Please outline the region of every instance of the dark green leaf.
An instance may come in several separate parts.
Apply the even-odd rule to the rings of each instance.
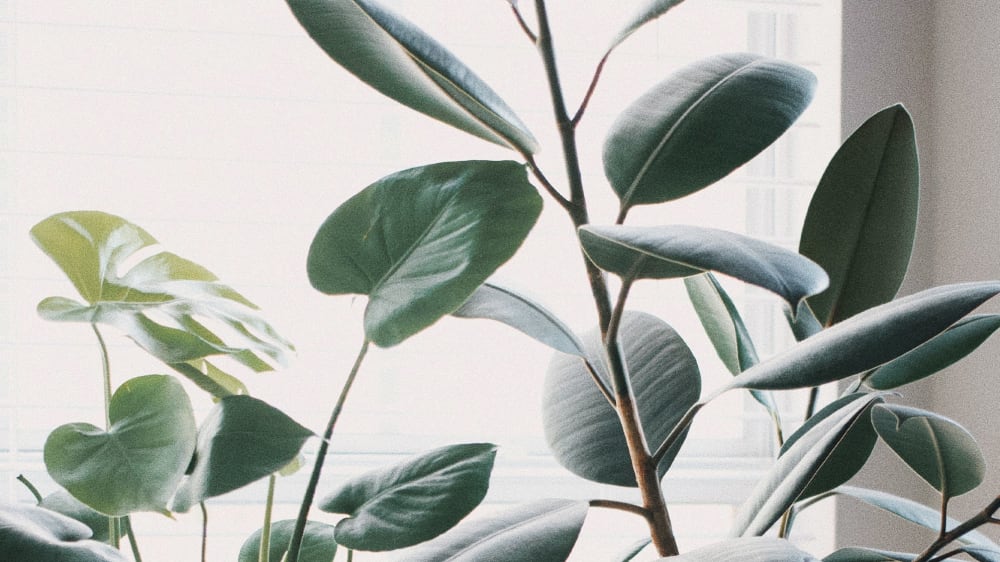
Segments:
[[[935,338],[881,367],[865,379],[865,383],[872,388],[883,390],[894,388],[932,375],[955,363],[975,350],[1000,327],[1000,315],[973,315],[957,323]]]
[[[413,562],[496,562],[506,561],[561,562],[566,559],[576,542],[588,510],[588,503],[566,500],[540,500],[527,504],[523,504],[495,515],[466,522],[447,533],[415,549],[402,553],[398,560]]]
[[[109,532],[109,519],[106,515],[99,513],[75,498],[64,489],[46,496],[39,504],[40,507],[62,514],[86,525],[92,532],[90,538],[100,542],[108,542]]]
[[[726,540],[673,557],[658,559],[663,562],[761,562],[765,561],[798,562],[820,562],[817,558],[799,549],[786,540],[768,537],[747,537],[742,538]]]
[[[792,251],[749,237],[722,230],[684,225],[675,225],[654,227],[610,226],[588,226],[580,227],[579,234],[581,243],[590,260],[602,269],[619,275],[626,279],[656,279],[684,277],[708,271],[716,271],[769,290],[779,295],[794,307],[805,297],[823,290],[827,283],[826,274],[816,264]]]
[[[808,300],[823,325],[830,325],[894,298],[906,271],[914,240],[919,192],[918,162],[913,126],[909,115],[902,106],[896,105],[883,110],[871,118],[849,137],[831,160],[814,194],[806,216],[799,248],[801,253],[815,260],[830,274],[831,286],[827,291]]]
[[[570,328],[548,310],[530,299],[512,290],[489,283],[485,283],[474,292],[469,298],[453,315],[464,318],[485,318],[501,322],[510,326],[546,345],[564,353],[581,356],[584,354],[582,344]]]
[[[337,549],[334,526],[314,521],[307,521],[298,558],[299,562],[333,562]],[[294,531],[296,520],[282,520],[272,524],[268,554],[268,561],[273,562],[280,562],[285,554]],[[262,530],[258,529],[243,544],[238,556],[238,562],[259,562]]]
[[[617,33],[607,51],[609,53],[619,45],[627,38],[638,29],[644,25],[658,18],[674,7],[681,3],[684,0],[650,0],[631,16],[621,30]]]
[[[748,54],[726,54],[705,59],[678,71],[629,106],[613,125],[605,142],[603,156],[605,173],[620,199],[623,213],[634,205],[664,202],[682,197],[708,186],[735,170],[773,142],[795,121],[811,100],[816,79],[809,71],[786,62]]]
[[[79,522],[55,512],[37,506],[0,504],[0,560],[42,562],[129,562],[127,558],[118,550],[108,545],[89,539],[91,533],[88,527]]]
[[[364,294],[370,296],[365,312],[365,331],[370,340],[383,347],[395,345],[457,309],[498,267],[513,255],[534,224],[541,210],[541,199],[528,180],[524,166],[515,162],[472,161],[440,163],[398,172],[382,179],[348,200],[326,219],[313,241],[308,256],[308,276],[315,289],[328,294]]]
[[[111,428],[106,431],[90,424],[78,423],[60,426],[52,432],[45,443],[44,458],[47,470],[52,477],[78,499],[97,511],[110,515],[121,516],[137,511],[165,511],[169,501],[190,463],[195,447],[196,427],[191,404],[181,385],[174,378],[164,375],[149,375],[128,380],[113,394],[110,405]]]
[[[293,12],[315,42],[338,64],[383,94],[422,113],[486,140],[529,154],[536,150],[537,143],[525,126],[492,89],[434,39],[407,20],[372,0],[287,0]]]
[[[901,405],[880,405],[873,410],[872,422],[878,434],[901,459],[926,481],[946,498],[954,497],[972,490],[982,482],[986,469],[984,456],[972,435],[964,428],[955,422],[939,414]]]
[[[557,460],[575,474],[597,482],[625,486],[636,486],[634,471],[629,458],[628,449],[618,416],[594,382],[581,358],[559,354],[550,363],[543,392],[543,423],[547,439]],[[701,388],[700,372],[693,354],[673,328],[654,316],[639,312],[626,312],[620,330],[622,349],[647,441],[654,446],[664,441],[673,428],[699,397]],[[610,384],[599,334],[593,333],[584,340],[588,358],[606,384]],[[657,469],[662,474],[666,472],[676,455],[683,440],[679,440]]]
[[[496,452],[496,445],[485,443],[447,446],[421,455],[389,468],[369,473],[348,482],[322,500],[320,506],[323,511],[349,515],[337,524],[336,535],[338,543],[351,549],[373,551],[393,550],[408,547],[431,539],[452,528],[481,502],[487,491]]]
[[[296,458],[304,443],[313,433],[280,411],[260,400],[247,396],[227,396],[219,401],[199,428],[193,468],[178,490],[171,507],[174,511],[185,512],[201,501],[230,492],[281,470]]]
[[[726,388],[789,389],[816,386],[851,376],[879,366],[906,353],[934,337],[1000,291],[1000,282],[980,282],[940,286],[870,309],[831,327],[736,376]]]

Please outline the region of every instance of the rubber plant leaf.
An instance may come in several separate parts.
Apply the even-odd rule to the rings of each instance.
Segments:
[[[628,449],[618,416],[592,378],[597,376],[610,386],[610,377],[606,369],[600,335],[595,331],[583,340],[589,361],[596,371],[592,376],[584,362],[578,357],[556,354],[548,367],[543,392],[543,426],[547,440],[555,458],[568,470],[591,481],[622,486],[636,487],[634,470],[629,459]],[[623,316],[619,337],[647,442],[655,446],[663,442],[690,407],[698,400],[701,389],[701,377],[694,355],[674,329],[660,319],[642,312],[629,311]],[[680,439],[657,468],[661,475],[666,472],[684,440]]]
[[[497,447],[489,442],[447,446],[420,455],[389,468],[371,472],[349,481],[320,501],[320,508],[325,512],[348,515],[335,526],[337,543],[352,549],[371,551],[395,550],[415,545],[438,536],[453,527],[479,505],[487,492]]]
[[[605,57],[633,33],[644,25],[662,16],[668,11],[681,3],[684,0],[651,0],[640,6],[626,22],[614,37],[606,52]]]
[[[754,238],[722,230],[686,225],[647,227],[617,225],[609,226],[588,225],[579,228],[579,238],[588,258],[600,268],[628,279],[658,279],[684,277],[708,271],[716,271],[766,289],[780,296],[795,309],[801,300],[826,288],[828,279],[824,271],[810,260],[794,252]]]
[[[894,105],[874,115],[849,137],[831,160],[820,181],[808,208],[798,251],[818,262],[830,275],[831,281],[829,290],[808,300],[821,324],[831,325],[869,308],[889,301],[895,297],[907,269],[915,235],[919,194],[918,160],[913,125],[908,112],[900,105]]]
[[[903,355],[941,333],[981,304],[1000,292],[1000,282],[974,282],[940,286],[898,299],[862,312],[811,337],[736,376],[721,391],[737,388],[777,390],[818,386],[875,368]]]
[[[537,142],[527,128],[501,98],[469,68],[434,39],[412,23],[374,0],[287,0],[292,12],[314,41],[339,65],[384,95],[417,111],[488,141],[512,148],[523,154],[533,154],[537,148]]]
[[[613,124],[604,143],[603,158],[605,174],[620,200],[621,216],[634,205],[657,203],[677,199],[711,185],[748,161],[767,147],[789,128],[811,101],[816,83],[815,75],[800,67],[783,61],[743,53],[716,56],[699,61],[676,72],[630,105]]]
[[[956,422],[938,414],[906,406],[885,404],[877,407],[872,412],[872,422],[879,436],[904,462],[929,484],[940,492],[946,500],[972,490],[983,481],[986,468],[985,459],[976,441],[968,431]]]
[[[737,511],[730,536],[761,536],[801,497],[813,478],[831,458],[836,446],[855,424],[868,422],[868,412],[873,403],[883,400],[879,394],[862,394],[855,399],[845,403],[834,413],[813,426],[779,457]]]
[[[335,540],[335,527],[329,524],[307,520],[298,559],[301,562],[333,562],[338,546]],[[291,519],[274,522],[271,527],[267,560],[277,562],[283,560],[294,531],[296,521]],[[262,529],[258,529],[246,539],[239,552],[237,562],[259,562],[261,545]]]
[[[128,562],[128,558],[120,551],[106,544],[90,539],[91,531],[86,525],[56,512],[32,505],[14,504],[0,504],[0,528],[2,532],[0,543],[0,559],[13,561],[106,562]]]
[[[91,529],[92,534],[90,538],[97,541],[107,543],[109,538],[108,517],[94,510],[78,500],[65,490],[60,490],[45,497],[38,505],[43,508],[56,512],[82,523]]]
[[[881,550],[858,547],[846,547],[838,550],[823,558],[823,562],[911,562],[919,556],[917,554],[893,552]]]
[[[556,350],[568,354],[580,356],[584,355],[583,345],[570,328],[551,312],[540,304],[514,290],[491,283],[484,283],[452,314],[457,317],[490,319],[503,323]]]
[[[309,249],[307,268],[311,285],[325,294],[363,294],[369,296],[364,315],[366,337],[381,347],[397,344],[459,308],[480,285],[516,251],[536,221],[541,209],[541,198],[529,182],[523,165],[509,161],[471,161],[439,163],[397,172],[374,183],[337,208],[320,227]]]
[[[120,217],[96,211],[74,211],[54,215],[36,224],[31,231],[32,240],[63,270],[83,299],[83,303],[64,297],[48,297],[38,304],[39,315],[50,320],[109,324],[121,330],[145,350],[218,396],[245,392],[243,385],[208,362],[210,357],[225,355],[257,372],[274,369],[271,363],[284,364],[293,347],[260,316],[257,307],[201,266],[166,251],[155,252],[125,270],[128,261],[141,251],[150,252],[158,242],[144,230]],[[205,324],[217,326],[213,331]]]
[[[932,375],[955,363],[974,351],[1000,327],[1000,315],[992,314],[971,315],[960,321],[938,336],[898,358],[884,365],[865,378],[864,382],[871,388],[882,390],[892,389]]]
[[[398,559],[405,562],[477,562],[485,560],[529,560],[543,562],[553,562],[565,560],[575,545],[588,510],[588,502],[567,500],[547,499],[520,505],[502,512],[464,522],[447,533],[414,549],[400,552]]]
[[[171,506],[172,511],[186,512],[193,506],[207,499],[225,494],[280,471],[297,458],[305,441],[314,434],[279,410],[258,399],[248,396],[229,396],[220,400],[213,408],[199,428],[193,466],[189,467],[187,476],[177,491]]]
[[[178,380],[166,375],[147,375],[128,380],[112,395],[109,409],[111,426],[107,431],[86,423],[77,423],[60,426],[49,435],[44,447],[44,462],[51,477],[83,503],[100,512],[112,516],[122,516],[139,511],[167,512],[167,506],[191,461],[195,449],[196,427],[191,404]]]
[[[747,537],[721,541],[677,556],[658,559],[663,562],[717,562],[721,561],[734,562],[780,561],[785,562],[820,562],[817,558],[799,549],[787,540],[769,537]]]

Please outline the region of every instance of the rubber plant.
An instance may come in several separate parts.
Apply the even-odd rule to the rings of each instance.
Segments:
[[[999,523],[1000,497],[964,520],[950,517],[948,500],[982,485],[986,464],[974,438],[954,420],[903,404],[898,388],[949,367],[974,351],[1000,327],[1000,316],[972,312],[1000,291],[997,280],[948,285],[898,297],[913,245],[919,194],[917,154],[911,117],[901,105],[884,108],[857,129],[834,155],[814,192],[797,252],[737,233],[691,225],[634,226],[626,223],[635,206],[665,204],[710,187],[783,136],[810,102],[817,82],[810,71],[785,61],[744,53],[715,55],[675,71],[627,107],[604,137],[602,165],[619,204],[611,224],[592,224],[576,136],[605,64],[634,31],[669,12],[680,0],[650,0],[614,37],[596,67],[584,100],[571,112],[563,96],[545,0],[534,0],[530,17],[516,0],[509,1],[514,20],[538,52],[559,136],[566,184],[554,184],[533,157],[539,146],[533,134],[497,94],[435,39],[375,0],[287,0],[293,15],[331,59],[382,94],[429,116],[512,152],[509,161],[447,161],[389,174],[336,208],[316,231],[305,272],[315,289],[329,295],[365,295],[364,339],[341,394],[332,407],[296,520],[271,522],[268,502],[261,527],[246,540],[238,560],[332,561],[340,549],[397,552],[401,560],[564,560],[571,554],[589,509],[620,509],[646,521],[649,534],[620,560],[655,551],[654,557],[682,561],[819,560],[789,541],[797,514],[827,497],[845,495],[937,532],[938,537],[920,553],[887,552],[874,545],[843,548],[822,560],[939,562],[964,553],[979,561],[1000,561],[1000,547],[976,528]],[[124,262],[156,241],[137,225],[100,212],[68,212],[44,220],[31,231],[36,242],[68,276],[85,302],[55,296],[40,303],[39,312],[51,320],[90,323],[104,356],[106,428],[70,423],[54,430],[45,446],[45,465],[64,488],[32,506],[3,507],[3,554],[46,560],[123,560],[120,536],[128,534],[135,559],[140,558],[128,519],[134,511],[182,511],[261,478],[271,478],[295,460],[312,432],[269,405],[248,396],[238,378],[216,365],[220,355],[258,372],[281,364],[292,347],[259,316],[253,305],[202,267],[163,251],[122,271]],[[486,494],[496,446],[484,442],[443,447],[341,483],[316,500],[335,426],[371,347],[394,347],[447,315],[499,321],[553,349],[544,384],[543,422],[553,455],[568,471],[593,482],[637,488],[641,502],[546,499],[466,520]],[[774,463],[736,512],[728,540],[688,550],[672,523],[663,481],[702,407],[726,392],[748,392],[772,417],[779,446]],[[595,329],[578,335],[540,303],[489,280],[494,271],[516,252],[541,211],[543,196],[563,210],[574,226],[591,293]],[[628,307],[635,283],[682,283],[731,380],[705,392],[695,354],[666,320]],[[169,374],[130,378],[113,391],[101,327],[121,330],[154,357],[216,398],[216,409],[197,427],[183,387]],[[784,302],[788,326],[798,343],[770,357],[760,357],[737,305],[717,278],[718,273],[768,291]],[[848,485],[880,439],[941,496],[938,507]],[[809,388],[810,398],[801,427],[785,433],[774,393]],[[841,396],[819,408],[815,388],[837,382]],[[343,517],[334,526],[309,519],[314,507]]]

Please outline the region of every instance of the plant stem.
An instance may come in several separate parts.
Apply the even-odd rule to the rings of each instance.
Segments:
[[[102,365],[104,404],[105,430],[109,432],[111,427],[110,408],[112,396],[112,387],[110,371],[109,354],[105,341],[96,323],[91,323],[92,330],[98,341],[101,355]],[[109,516],[108,520],[109,536],[109,542],[116,549],[120,548],[120,539],[121,535],[117,520],[117,518]]]
[[[331,414],[318,449],[314,466],[300,509],[289,545],[286,562],[297,562],[302,542],[309,511],[313,502],[316,490],[335,425],[343,408],[350,390],[354,382],[369,348],[370,341],[365,339]]]
[[[597,499],[593,499],[589,501],[590,507],[613,509],[633,513],[645,518],[649,518],[649,513],[645,508],[631,503],[613,500]]]
[[[142,558],[138,547],[135,534],[132,526],[130,516],[126,516],[122,518],[122,523],[129,541],[130,546],[133,556],[134,562],[142,562]]]
[[[207,562],[207,553],[208,521],[208,512],[205,504],[202,500],[199,504],[202,514],[202,520],[203,518],[202,527],[201,554],[201,562]]]
[[[916,558],[912,562],[928,562],[933,559],[934,555],[948,544],[980,526],[988,523],[995,522],[994,515],[1000,508],[1000,494],[995,499],[990,502],[983,510],[974,516],[947,532],[942,531],[937,539],[924,551]]]
[[[43,498],[38,490],[23,474],[19,474],[16,479],[22,483],[36,499],[36,503],[40,504],[42,502]]]
[[[271,531],[271,525],[274,497],[276,481],[276,477],[273,473],[269,478],[262,531],[259,550],[258,562],[269,562],[269,554]]]

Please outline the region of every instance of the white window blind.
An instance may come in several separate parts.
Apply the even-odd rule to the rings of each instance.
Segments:
[[[279,0],[147,1],[0,0],[0,478],[0,501],[27,501],[31,498],[14,478],[24,472],[46,493],[56,489],[44,473],[40,451],[48,432],[62,423],[103,420],[99,355],[91,331],[82,325],[43,323],[33,309],[46,295],[72,296],[72,287],[28,238],[29,227],[48,215],[65,210],[96,209],[118,214],[142,226],[172,251],[209,268],[264,309],[267,317],[299,348],[295,364],[283,372],[243,377],[253,392],[312,428],[321,429],[361,341],[360,299],[323,297],[310,288],[304,274],[305,252],[318,225],[339,203],[376,179],[397,170],[441,160],[512,159],[515,155],[429,120],[375,94],[326,58]],[[674,204],[636,208],[631,223],[694,222],[753,234],[794,248],[809,195],[839,140],[839,0],[704,0],[686,2],[628,40],[612,57],[579,133],[593,222],[613,222],[616,209],[599,164],[603,132],[622,108],[672,71],[703,56],[746,49],[805,65],[820,77],[816,101],[783,139],[720,185]],[[548,350],[498,324],[447,318],[399,347],[370,354],[334,439],[335,458],[323,477],[326,483],[428,448],[459,441],[491,441],[502,447],[488,501],[499,504],[547,496],[632,498],[631,491],[587,484],[563,471],[547,454],[538,413]],[[767,417],[752,400],[731,392],[700,415],[667,487],[685,549],[724,533],[732,512],[774,452]],[[472,4],[464,0],[386,1],[441,40],[504,97],[544,144],[540,163],[557,182],[562,172],[540,63],[502,1]],[[500,279],[538,298],[577,329],[588,330],[595,316],[570,226],[551,202],[522,252],[500,271]],[[549,2],[569,105],[574,108],[608,39],[638,2]],[[647,283],[633,290],[632,305],[663,317],[690,341],[711,389],[727,376],[702,332],[680,283]],[[263,489],[253,486],[211,504],[212,560],[232,560],[244,537],[259,526]],[[136,518],[146,561],[196,559],[199,518],[192,514],[173,521],[154,516]],[[788,345],[790,336],[771,296],[731,285],[763,353]],[[591,512],[584,534],[592,560],[606,558],[643,533],[633,516]],[[165,369],[108,329],[114,383]],[[304,485],[304,473],[278,482],[278,517],[292,517]],[[197,409],[208,410],[209,400],[192,389]]]

